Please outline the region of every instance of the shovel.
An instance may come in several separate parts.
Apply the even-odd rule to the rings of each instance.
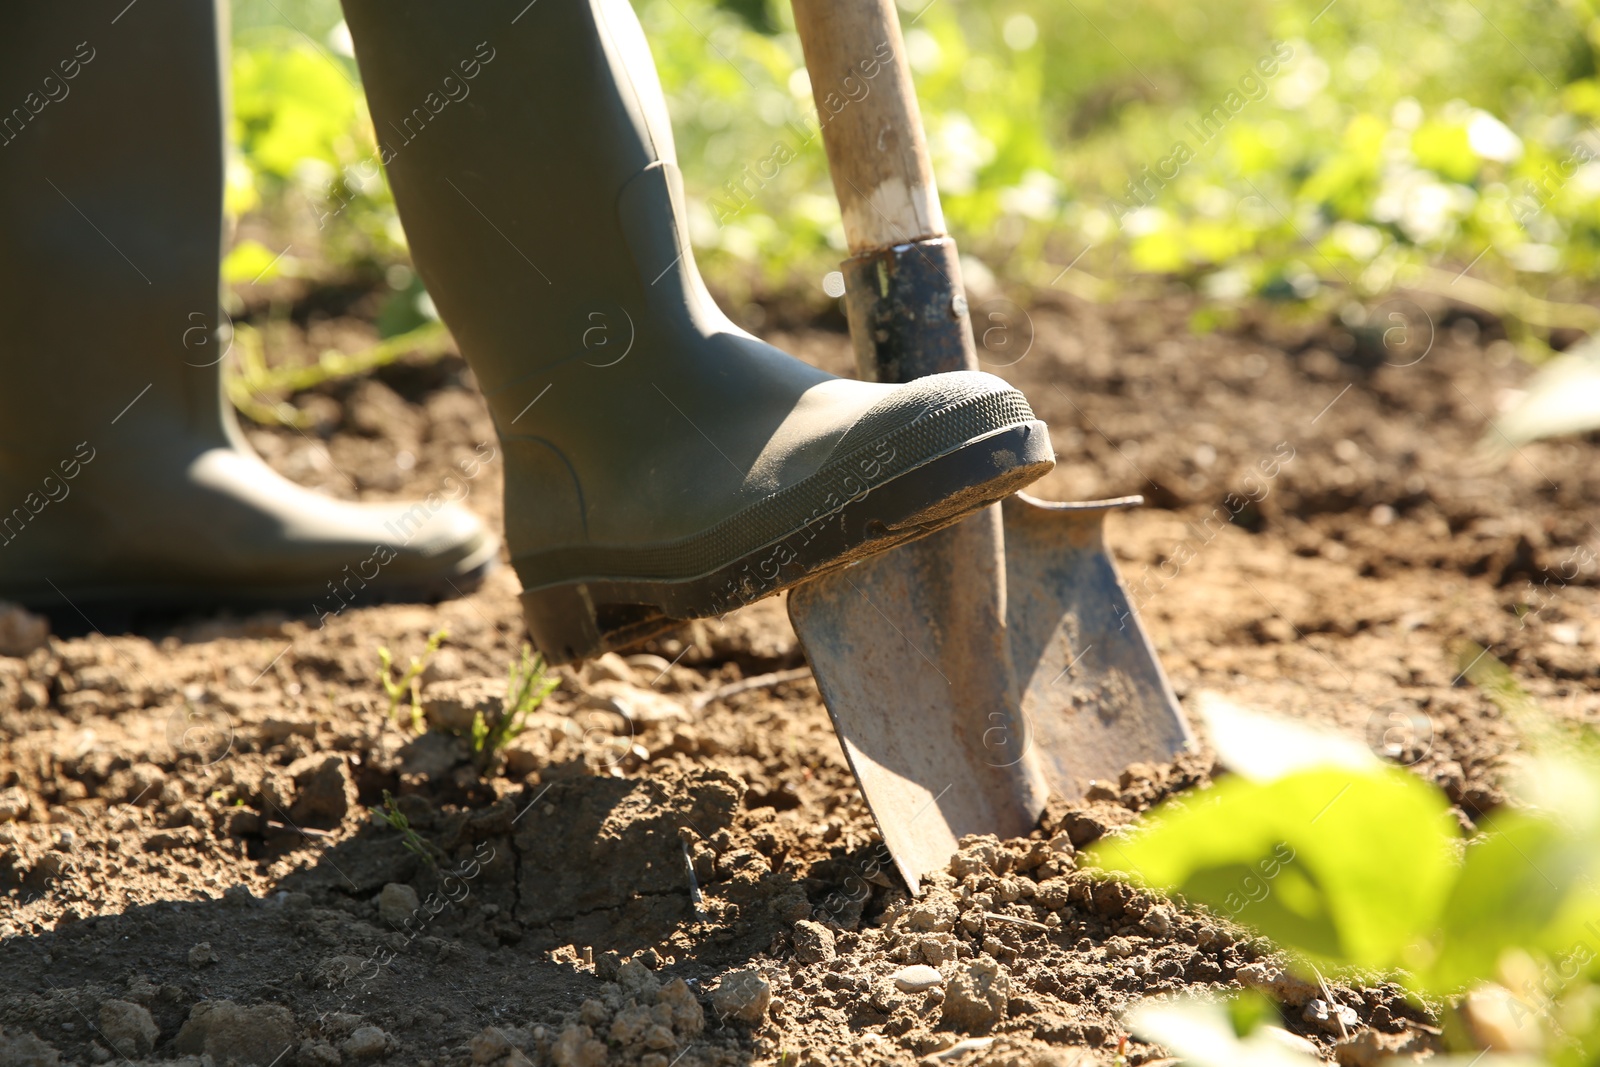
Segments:
[[[920,894],[920,877],[945,866],[965,834],[1028,835],[1052,793],[1079,799],[1093,781],[1117,778],[1132,762],[1167,762],[1191,742],[1190,730],[1104,545],[1103,522],[1107,512],[1143,503],[1139,496],[1082,503],[1052,503],[1020,493],[937,533],[792,589],[788,610],[844,749],[892,858],[913,894]],[[979,369],[953,240],[947,237],[893,0],[792,0],[851,257],[842,264],[847,317],[861,377],[896,384],[930,373]]]

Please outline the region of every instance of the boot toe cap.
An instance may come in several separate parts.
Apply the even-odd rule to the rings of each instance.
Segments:
[[[375,529],[383,535],[377,546],[388,560],[383,566],[381,584],[401,588],[420,585],[441,585],[443,594],[448,595],[451,581],[465,590],[467,581],[474,584],[493,567],[499,553],[500,540],[477,516],[465,508],[451,502],[430,510],[425,502],[372,506]]]
[[[957,371],[926,376],[897,387],[858,419],[835,447],[834,456],[845,456],[867,447],[910,425],[954,408],[967,408],[975,414],[977,421],[973,429],[995,431],[1035,418],[1024,395],[1001,378],[985,372]]]

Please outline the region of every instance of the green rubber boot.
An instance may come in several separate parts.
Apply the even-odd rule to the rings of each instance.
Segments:
[[[506,533],[530,631],[539,649],[556,662],[587,657],[646,636],[682,620],[717,614],[948,524],[1044,475],[1054,464],[1048,436],[1020,394],[995,376],[963,371],[896,386],[834,378],[763,343],[729,322],[705,291],[685,234],[682,189],[662,93],[641,28],[626,0],[501,0],[448,6],[423,0],[344,0],[387,172],[419,273],[487,395],[506,454]]]
[[[0,121],[0,504],[0,598],[95,620],[112,607],[272,605],[322,617],[356,600],[448,596],[474,582],[496,558],[498,543],[470,514],[454,506],[346,503],[319,496],[276,475],[242,442],[221,391],[218,344],[205,342],[218,320],[224,120],[217,12],[210,0],[171,0],[133,5],[111,2],[30,5],[14,10],[0,42],[0,102],[20,105]]]

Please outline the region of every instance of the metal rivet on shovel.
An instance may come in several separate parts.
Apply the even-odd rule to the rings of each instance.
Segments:
[[[1034,827],[1050,792],[1076,799],[1092,780],[1115,780],[1131,762],[1171,760],[1191,739],[1181,710],[1104,547],[1104,514],[1142,502],[1138,497],[1077,504],[1052,503],[1019,494],[940,532],[805,584],[790,594],[789,611],[847,755],[896,865],[915,894],[922,874],[944,867],[965,833],[1024,836]],[[893,0],[794,0],[796,22],[819,111],[831,116],[821,128],[851,256],[842,266],[847,314],[859,371],[866,379],[900,383],[928,374],[978,368],[954,242],[947,236]]]

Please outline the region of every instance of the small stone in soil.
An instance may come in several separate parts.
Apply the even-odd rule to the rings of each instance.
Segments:
[[[357,1059],[374,1058],[384,1053],[389,1043],[388,1035],[380,1028],[369,1024],[356,1029],[340,1046],[345,1056]]]
[[[389,925],[399,927],[415,914],[420,906],[420,900],[417,893],[411,886],[399,883],[387,883],[380,892],[378,899],[379,917]]]
[[[1330,1004],[1320,998],[1313,998],[1306,1006],[1301,1018],[1327,1033],[1342,1035],[1359,1026],[1359,1017],[1353,1008],[1338,1004]]]
[[[943,984],[944,978],[936,968],[926,965],[911,965],[896,971],[892,976],[893,983],[901,992],[920,992]]]

